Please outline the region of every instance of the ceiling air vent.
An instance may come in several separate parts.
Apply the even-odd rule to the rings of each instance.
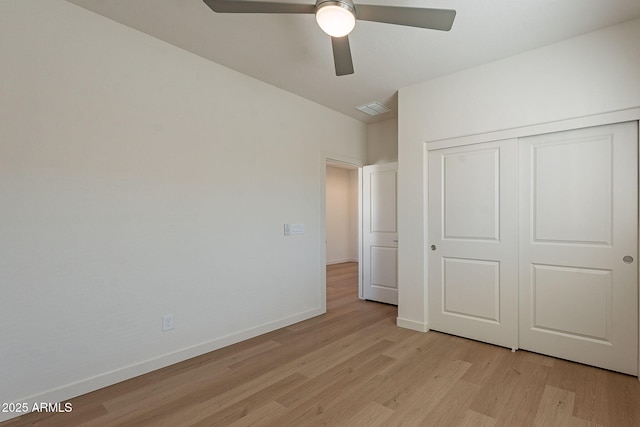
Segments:
[[[382,104],[376,101],[377,102],[372,102],[367,104],[356,107],[356,109],[371,116],[375,116],[386,113],[392,111]]]

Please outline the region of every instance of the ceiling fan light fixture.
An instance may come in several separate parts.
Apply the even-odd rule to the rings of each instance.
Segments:
[[[343,37],[348,35],[353,30],[356,21],[354,9],[352,3],[338,0],[334,1],[329,0],[325,1],[319,0],[316,4],[316,20],[321,29],[327,34],[333,37]]]

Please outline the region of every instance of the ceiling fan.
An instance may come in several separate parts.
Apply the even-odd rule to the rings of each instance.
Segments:
[[[354,71],[348,35],[354,29],[356,19],[361,20],[447,31],[451,29],[456,14],[456,10],[408,7],[361,5],[356,5],[350,0],[316,0],[315,4],[300,4],[275,2],[223,0],[203,0],[212,10],[218,13],[258,13],[281,14],[315,14],[318,24],[324,32],[331,36],[336,75],[339,76],[353,74]]]

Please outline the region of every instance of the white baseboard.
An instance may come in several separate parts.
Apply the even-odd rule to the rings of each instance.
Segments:
[[[266,333],[312,318],[325,313],[321,308],[311,310],[261,325],[216,339],[141,362],[127,366],[73,383],[49,390],[21,399],[14,403],[28,403],[28,408],[32,408],[35,403],[45,402],[50,403],[62,402],[73,398],[165,367]],[[23,415],[24,413],[0,413],[0,422]]]
[[[397,326],[400,327],[413,330],[420,332],[429,332],[428,324],[426,323],[413,321],[413,320],[404,319],[397,317],[396,322]]]
[[[327,260],[326,265],[341,264],[341,263],[354,262],[358,262],[360,261],[356,258],[345,258],[347,259],[343,259],[328,261]]]

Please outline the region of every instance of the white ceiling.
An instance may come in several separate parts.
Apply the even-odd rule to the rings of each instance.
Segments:
[[[308,99],[367,123],[391,118],[397,115],[397,90],[403,87],[550,44],[601,28],[640,17],[640,0],[359,0],[363,4],[371,4],[456,9],[457,13],[451,32],[445,32],[359,21],[350,37],[355,74],[341,77],[335,76],[330,38],[319,29],[312,15],[216,14],[200,0],[67,0],[78,5],[230,68]],[[373,118],[358,111],[354,107],[377,100],[394,111]],[[316,0],[279,0],[294,3],[314,3]]]

